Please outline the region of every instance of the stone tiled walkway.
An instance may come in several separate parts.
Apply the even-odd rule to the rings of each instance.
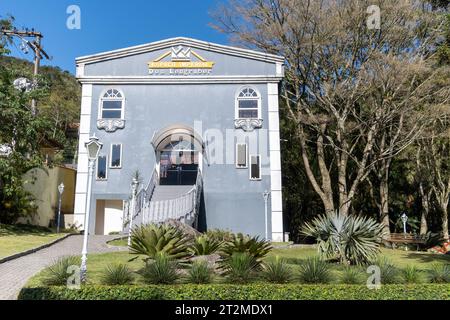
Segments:
[[[70,255],[80,255],[82,247],[82,241],[83,237],[79,235],[74,235],[66,239],[47,248],[25,256],[0,264],[0,300],[9,300],[16,299],[21,288],[25,285],[29,278],[54,262],[59,257]],[[105,243],[119,236],[95,236],[93,235],[89,237],[89,253],[99,253],[126,250],[126,248],[109,246]]]

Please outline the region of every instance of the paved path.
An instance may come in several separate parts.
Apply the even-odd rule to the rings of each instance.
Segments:
[[[80,255],[82,247],[82,242],[83,236],[78,235],[74,235],[49,247],[28,255],[0,264],[0,300],[9,300],[16,299],[20,290],[31,277],[55,261],[59,257],[70,255]],[[117,238],[119,236],[95,236],[89,236],[89,253],[99,253],[126,250],[126,248],[120,247],[111,247],[106,244],[107,241]]]

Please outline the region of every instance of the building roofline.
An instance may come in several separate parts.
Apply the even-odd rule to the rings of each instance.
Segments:
[[[194,46],[197,48],[247,58],[269,62],[276,63],[282,63],[285,61],[284,57],[252,50],[240,48],[203,41],[185,37],[177,37],[144,44],[95,54],[76,58],[77,65],[82,64],[87,64],[114,59],[162,49],[168,46],[179,45]]]

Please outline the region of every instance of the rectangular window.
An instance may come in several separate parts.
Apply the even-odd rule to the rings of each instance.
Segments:
[[[258,100],[239,100],[238,110],[238,117],[241,118],[258,118]]]
[[[107,178],[107,157],[103,155],[101,156],[99,156],[97,160],[97,180],[106,180]]]
[[[122,154],[122,145],[120,144],[112,144],[111,147],[110,162],[111,160],[110,167],[113,168],[121,168],[122,164],[121,162]]]
[[[238,143],[236,146],[236,167],[239,168],[247,168],[247,144],[243,143]]]
[[[110,101],[106,100],[102,102],[102,118],[105,119],[120,119],[122,115],[122,101]]]
[[[260,155],[254,155],[250,156],[250,179],[253,180],[260,180],[261,178],[261,168]]]

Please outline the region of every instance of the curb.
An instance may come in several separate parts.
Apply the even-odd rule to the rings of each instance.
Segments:
[[[66,235],[53,241],[43,245],[21,252],[0,259],[0,264],[19,258],[36,252],[43,249],[47,248],[61,241],[66,239],[71,236],[76,234],[66,234]]]

